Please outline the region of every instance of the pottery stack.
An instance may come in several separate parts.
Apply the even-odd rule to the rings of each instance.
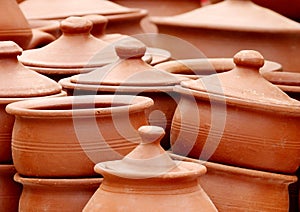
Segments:
[[[48,97],[62,96],[66,94],[61,90],[61,86],[54,81],[33,71],[27,69],[18,61],[17,56],[21,55],[22,49],[17,44],[12,41],[2,41],[0,44],[0,91],[0,127],[0,170],[1,168],[0,177],[0,211],[17,211],[18,207],[18,202],[21,189],[21,186],[17,184],[13,181],[13,176],[16,171],[13,164],[11,146],[12,131],[15,119],[12,115],[8,114],[5,110],[6,106],[11,103],[33,98],[40,99]]]
[[[95,164],[104,161],[121,159],[136,146],[139,138],[137,130],[140,126],[148,124],[145,111],[154,104],[150,98],[145,97],[106,95],[90,96],[64,97],[22,101],[9,104],[5,109],[9,114],[16,117],[12,137],[12,154],[15,167],[18,173],[14,176],[15,181],[23,185],[19,206],[19,211],[29,211],[33,209],[39,211],[56,211],[64,207],[64,211],[81,211],[84,206],[98,187],[102,181],[102,177],[94,172],[93,168]]]

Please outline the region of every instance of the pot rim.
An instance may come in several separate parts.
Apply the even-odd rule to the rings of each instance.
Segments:
[[[58,97],[66,96],[67,95],[65,91],[61,91],[61,92],[56,94],[45,96],[28,97],[14,98],[0,98],[0,104],[9,104],[15,102],[21,101],[37,99],[47,98]]]
[[[198,159],[190,158],[183,156],[170,152],[168,152],[171,158],[178,160],[184,161],[188,161],[196,163],[201,164],[207,167],[208,172],[211,170],[219,171],[229,173],[229,174],[240,175],[248,177],[253,177],[276,181],[282,181],[289,184],[297,181],[297,176],[292,175],[288,175],[276,173],[262,171],[258,170],[239,167],[226,165],[212,162],[204,161]]]
[[[7,113],[18,116],[27,117],[53,117],[51,118],[60,117],[83,117],[98,116],[102,117],[104,116],[108,116],[114,113],[123,114],[125,113],[141,111],[146,109],[153,105],[154,103],[152,99],[148,97],[139,96],[123,95],[85,95],[81,96],[70,96],[53,98],[28,100],[21,101],[12,103],[7,105],[6,109]],[[94,105],[98,103],[111,104],[111,103],[122,104],[121,106],[111,106],[102,108],[98,108]],[[36,108],[48,107],[56,107],[59,106],[71,106],[70,109],[38,109]],[[82,104],[87,104],[91,108],[83,109],[78,109],[74,108],[74,103],[79,105]]]
[[[172,92],[174,87],[175,86],[116,86],[102,85],[82,84],[78,84],[71,82],[71,77],[68,78],[60,79],[59,84],[61,84],[63,88],[73,90],[82,90],[86,91],[103,92],[112,92],[117,93],[115,94],[126,92],[137,93],[144,92],[142,93],[154,92],[158,93],[163,92]]]
[[[272,103],[272,104],[264,102],[248,100],[246,99],[241,99],[224,95],[209,93],[202,91],[194,90],[182,87],[182,86],[177,85],[174,87],[174,91],[184,95],[190,96],[194,96],[197,99],[207,100],[210,102],[219,102],[228,105],[236,106],[249,109],[252,110],[259,110],[289,115],[293,117],[300,117],[300,102],[296,100],[291,98],[291,100],[295,102],[295,104],[278,104]]]
[[[82,186],[86,185],[99,184],[99,187],[103,179],[101,176],[92,178],[41,178],[25,177],[21,176],[18,172],[14,175],[14,179],[15,181],[24,185],[35,185],[56,186],[54,187],[63,186],[78,186],[82,185]]]

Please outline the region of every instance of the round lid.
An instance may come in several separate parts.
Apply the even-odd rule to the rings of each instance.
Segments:
[[[276,86],[267,81],[259,72],[259,70],[264,64],[264,59],[262,55],[258,52],[253,50],[244,50],[239,52],[234,56],[233,60],[236,66],[230,71],[218,74],[214,74],[194,81],[186,81],[181,83],[181,86],[187,88],[194,90],[207,92],[210,93],[247,100],[257,101],[265,103],[286,104],[299,104],[298,102],[291,98],[280,89]]]
[[[15,43],[11,41],[4,41],[0,43],[0,98],[12,98],[35,97],[44,96],[57,94],[61,92],[61,86],[54,81],[44,76],[37,73],[26,68],[18,61],[17,56],[22,54],[22,49]]]
[[[93,25],[91,21],[85,18],[81,17],[69,17],[61,22],[60,28],[63,33],[63,35],[56,40],[44,47],[37,49],[28,50],[24,51],[22,55],[19,59],[24,65],[29,66],[35,67],[56,68],[80,68],[99,67],[109,63],[115,61],[115,57],[108,60],[102,60],[98,61],[96,58],[97,54],[105,47],[109,44],[96,38],[90,34]]]
[[[178,26],[202,28],[207,28],[223,30],[255,31],[266,32],[300,32],[300,24],[285,17],[273,11],[255,4],[249,0],[226,0],[219,3],[210,5],[179,15],[168,17],[154,17],[151,19],[154,23]]]
[[[127,39],[123,39],[115,45],[115,50],[119,60],[109,65],[86,74],[78,75],[71,77],[71,82],[79,84],[105,85],[116,86],[122,85],[123,86],[168,86],[172,85],[179,84],[180,80],[168,72],[156,69],[142,60],[142,58],[146,51],[146,47],[143,43],[136,39],[128,37]]]
[[[109,15],[118,14],[129,13],[137,11],[139,9],[134,9],[128,8],[106,0],[75,0],[77,1],[71,0],[50,0],[52,1],[46,0],[27,0],[21,3],[20,2],[20,7],[24,14],[27,19],[62,19],[66,18],[70,16],[81,16],[91,14]]]
[[[143,126],[138,129],[141,139],[140,144],[132,151],[121,160],[103,162],[97,164],[94,168],[96,172],[100,172],[103,170],[111,174],[126,178],[138,178],[159,177],[163,176],[170,174],[179,175],[183,173],[188,177],[188,172],[198,171],[201,170],[203,175],[206,171],[205,167],[199,164],[195,166],[187,166],[186,163],[188,162],[183,162],[172,160],[168,153],[160,146],[160,142],[165,134],[163,128],[156,126]]]

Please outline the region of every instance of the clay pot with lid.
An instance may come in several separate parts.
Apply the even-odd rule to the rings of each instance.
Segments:
[[[14,181],[13,177],[16,172],[16,171],[13,165],[3,164],[1,165],[0,166],[0,211],[11,211],[15,212],[18,211],[19,199],[22,190],[22,186]]]
[[[17,102],[8,105],[6,109],[9,114],[14,115],[16,119],[13,130],[12,141],[12,152],[14,164],[18,173],[24,176],[56,178],[57,177],[85,177],[95,175],[93,168],[94,164],[100,162],[108,160],[121,159],[136,146],[139,138],[137,130],[139,127],[148,123],[145,110],[146,111],[154,104],[150,98],[138,96],[120,95],[86,95],[88,96],[65,97]]]
[[[164,132],[162,128],[154,126],[141,126],[139,131],[142,141],[134,150],[121,160],[110,161],[99,163],[95,166],[95,171],[104,176],[103,182],[82,211],[143,211],[141,210],[152,211],[218,211],[198,183],[198,178],[205,174],[206,169],[203,165],[187,162],[183,162],[172,160],[159,144]]]
[[[112,62],[116,58],[109,58],[106,60],[98,60],[94,58],[101,50],[109,44],[89,34],[93,26],[92,22],[85,18],[77,17],[69,17],[61,22],[60,28],[63,33],[63,35],[53,42],[48,45],[41,48],[24,51],[23,55],[19,59],[26,67],[45,75],[58,81],[59,79],[76,74],[90,71]]]
[[[297,181],[297,177],[293,175],[286,175],[242,168],[234,166],[230,166],[217,163],[203,161],[181,156],[175,154],[171,154],[171,159],[198,163],[204,165],[207,169],[207,173],[199,178],[199,182],[220,212],[233,211],[296,211],[289,200],[289,195],[288,186]]]
[[[44,0],[27,0],[19,4],[21,9],[28,20],[61,20],[66,18],[70,16],[82,16],[94,14],[105,15],[109,20],[107,28],[107,33],[119,33],[131,35],[134,34],[138,34],[143,32],[140,26],[140,22],[148,13],[147,11],[142,9],[136,8],[128,8],[117,4],[110,1],[102,0],[77,0],[76,2],[68,0],[61,1],[59,0],[54,0],[50,1]]]
[[[285,17],[273,11],[259,6],[248,0],[226,0],[219,3],[210,5],[179,15],[167,17],[151,17],[152,22],[156,24],[160,33],[169,34],[184,39],[197,47],[209,58],[230,57],[242,49],[252,49],[261,52],[267,60],[279,62],[285,70],[293,72],[299,72],[299,60],[293,59],[299,55],[300,28],[300,24]]]
[[[150,108],[149,115],[149,120],[150,124],[163,127],[167,132],[162,144],[165,148],[169,148],[169,131],[171,122],[177,103],[179,95],[172,91],[175,84],[179,84],[181,80],[167,72],[155,69],[141,59],[144,56],[146,49],[145,45],[136,39],[132,39],[130,40],[125,40],[116,44],[115,48],[116,52],[119,57],[119,60],[107,66],[85,74],[81,74],[60,80],[59,82],[67,92],[70,95],[96,94],[116,94],[120,95],[127,94],[151,97],[154,101],[154,105]]]
[[[23,185],[23,190],[19,202],[19,211],[60,211],[62,210],[68,212],[80,212],[96,190],[97,190],[103,179],[101,178],[79,178],[59,179],[37,178],[29,178],[16,174],[14,177],[15,181]]]
[[[0,131],[0,163],[10,163],[12,159],[11,152],[11,136],[15,117],[5,112],[5,107],[10,103],[27,99],[34,98],[62,96],[66,94],[62,90],[61,86],[54,81],[33,71],[27,69],[18,61],[17,56],[21,55],[22,49],[15,43],[11,41],[0,42],[0,114],[1,118]]]
[[[291,98],[277,87],[266,80],[260,75],[258,71],[264,64],[264,59],[258,52],[250,50],[246,50],[238,53],[234,56],[234,60],[236,67],[230,71],[205,77],[194,81],[183,81],[180,86],[175,87],[175,91],[181,94],[181,98],[173,118],[171,132],[171,141],[172,149],[175,153],[205,160],[242,167],[274,172],[285,173],[295,173],[299,166],[300,158],[300,146],[298,141],[299,133],[298,127],[300,123],[300,103]]]

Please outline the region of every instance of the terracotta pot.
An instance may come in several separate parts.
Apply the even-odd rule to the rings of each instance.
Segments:
[[[134,8],[129,8],[121,6],[110,1],[96,0],[77,0],[76,4],[71,1],[65,1],[55,0],[51,1],[43,0],[28,0],[21,3],[20,7],[24,14],[26,18],[30,20],[34,19],[43,20],[59,20],[64,19],[70,16],[81,16],[93,14],[104,15],[109,19],[109,23],[107,29],[107,33],[112,33],[133,34],[142,33],[143,31],[139,24],[142,18],[143,18],[149,13],[145,10]]]
[[[3,211],[10,211],[17,212],[18,210],[19,198],[21,193],[22,187],[22,186],[15,182],[14,183],[13,177],[16,172],[16,171],[13,165],[6,165],[2,164],[1,166],[0,164],[0,183],[1,187],[0,188],[0,210]]]
[[[41,31],[37,29],[32,30],[30,27],[28,22],[21,10],[17,2],[13,0],[3,0],[0,5],[1,7],[1,13],[4,18],[0,20],[0,40],[3,41],[8,41],[8,40],[16,42],[19,45],[24,49],[34,48],[50,43],[55,39],[49,34]]]
[[[160,33],[169,34],[185,40],[197,47],[209,58],[232,57],[234,54],[242,49],[251,49],[259,51],[269,60],[278,62],[282,65],[284,70],[295,72],[299,72],[299,60],[294,60],[300,53],[300,49],[298,45],[300,42],[300,24],[276,13],[268,9],[256,5],[249,0],[226,0],[219,3],[210,5],[179,15],[167,17],[151,17],[152,22],[156,24]]]
[[[300,158],[299,159],[300,147],[298,140],[298,127],[300,123],[300,103],[287,95],[274,85],[270,83],[261,76],[258,70],[264,65],[264,58],[257,52],[249,50],[237,53],[234,57],[234,61],[236,66],[233,70],[226,72],[201,78],[197,80],[183,81],[180,86],[175,87],[176,91],[182,95],[173,118],[171,130],[171,145],[174,153],[225,164],[267,171],[285,173],[295,173],[299,166]]]
[[[95,171],[102,174],[104,177],[103,182],[84,208],[83,211],[140,211],[147,209],[153,211],[217,211],[215,207],[198,183],[197,178],[205,174],[206,168],[200,164],[185,162],[178,163],[172,160],[159,144],[164,132],[162,128],[151,126],[143,126],[138,129],[142,139],[141,144],[121,160],[100,163],[95,166]]]
[[[19,211],[60,211],[60,210],[73,212],[77,211],[81,211],[84,206],[102,182],[102,178],[87,178],[65,179],[31,178],[22,177],[17,173],[14,178],[15,180],[23,185],[23,190],[20,198],[19,207]]]
[[[148,123],[144,112],[153,105],[153,101],[149,98],[145,97],[103,95],[99,96],[84,96],[52,98],[41,100],[24,101],[10,104],[6,109],[8,113],[16,116],[12,138],[12,149],[13,159],[17,172],[24,176],[45,177],[74,177],[91,176],[95,175],[93,168],[94,164],[100,162],[108,160],[120,159],[129,152],[137,145],[138,135],[137,128]]]
[[[177,101],[180,96],[173,91],[174,85],[179,84],[180,80],[179,79],[164,71],[157,70],[142,60],[141,57],[144,56],[146,49],[145,45],[139,41],[134,39],[130,39],[126,40],[123,40],[115,45],[117,55],[119,56],[119,60],[112,64],[101,69],[98,69],[89,73],[77,75],[70,78],[63,79],[59,82],[67,92],[70,95],[99,94],[117,94],[121,95],[125,94],[145,96],[152,98],[155,104],[151,107],[148,115],[150,124],[163,127],[167,132],[162,144],[165,148],[169,148],[169,132],[172,118],[177,105]]]
[[[199,178],[199,183],[211,198],[219,212],[226,211],[293,211],[289,204],[289,195],[288,188],[289,184],[296,182],[297,178],[296,176],[279,174],[259,171],[250,169],[246,169],[237,167],[202,161],[180,156],[174,154],[170,154],[173,159],[197,163],[207,166],[207,173]]]
[[[17,56],[21,55],[22,49],[15,43],[11,41],[4,41],[0,43],[0,112],[1,118],[0,123],[0,163],[11,163],[12,158],[11,153],[11,135],[14,121],[14,117],[6,113],[5,110],[6,105],[10,103],[30,98],[38,98],[54,96],[62,96],[66,94],[61,91],[61,86],[52,80],[33,71],[26,69],[22,64],[18,62]]]
[[[170,61],[165,62],[155,65],[154,67],[161,70],[164,70],[173,74],[178,77],[181,77],[186,80],[191,79],[198,79],[205,76],[213,74],[220,73],[232,70],[235,66],[232,58],[203,58],[199,59],[190,59]],[[281,65],[275,62],[266,61],[264,65],[260,70],[260,74],[261,73],[276,71],[281,71],[282,69]]]

